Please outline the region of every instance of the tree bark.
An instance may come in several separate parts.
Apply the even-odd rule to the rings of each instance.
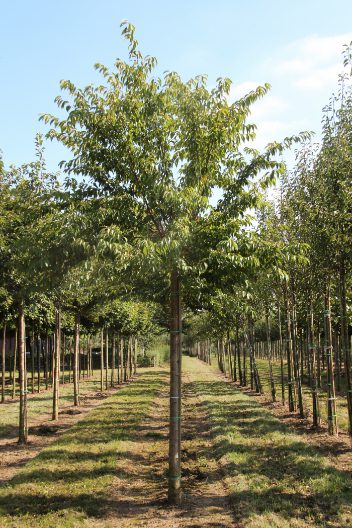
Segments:
[[[35,334],[34,330],[32,330],[31,347],[31,391],[33,395],[35,391]]]
[[[6,378],[6,328],[7,326],[5,322],[3,327],[2,346],[2,388],[1,399],[1,403],[4,403],[5,401]]]
[[[114,331],[112,334],[112,349],[111,368],[111,387],[115,386],[115,370],[116,364],[115,366],[116,360],[116,336]]]
[[[74,394],[74,405],[77,406],[79,405],[79,351],[80,329],[80,315],[77,311],[75,318],[74,346],[74,359],[73,372]]]
[[[181,484],[181,379],[181,334],[182,330],[181,325],[181,295],[180,278],[178,272],[174,270],[171,273],[170,302],[170,413],[169,436],[169,465],[168,488],[168,500],[171,505],[179,505],[182,499]]]
[[[293,292],[292,311],[292,332],[293,354],[293,360],[294,370],[295,382],[297,389],[298,403],[299,413],[301,418],[305,417],[304,413],[303,400],[302,387],[300,369],[298,350],[297,335],[297,323],[296,302],[295,295]]]
[[[267,352],[269,367],[269,372],[271,389],[272,401],[275,402],[276,400],[276,394],[274,378],[273,374],[272,359],[272,355],[271,334],[271,330],[269,316],[268,311],[266,314],[266,320],[267,342]]]
[[[285,390],[284,369],[283,344],[282,333],[281,313],[280,300],[281,299],[278,299],[278,314],[279,336],[279,346],[280,362],[280,366],[281,388],[281,395],[282,403],[284,406],[285,402]]]
[[[101,334],[101,345],[100,364],[100,381],[101,391],[105,390],[104,389],[104,330],[102,327]]]
[[[327,374],[328,396],[328,429],[330,435],[338,435],[337,425],[336,406],[336,400],[334,379],[333,364],[332,330],[331,325],[330,298],[330,287],[328,284],[325,291],[324,306],[325,307],[324,314],[325,347],[326,360],[327,364]]]
[[[296,409],[294,382],[292,374],[293,372],[292,344],[291,331],[291,327],[290,308],[288,294],[287,289],[285,289],[285,297],[286,319],[286,348],[287,358],[288,380],[288,395],[289,411],[293,413]]]
[[[340,301],[341,323],[341,342],[343,351],[345,375],[347,392],[347,405],[349,421],[349,433],[352,437],[352,383],[351,360],[351,354],[350,345],[348,337],[347,303],[346,300],[346,275],[344,259],[341,259],[340,268]]]
[[[55,344],[53,360],[54,360],[53,393],[53,399],[52,420],[58,420],[59,414],[59,387],[60,365],[61,343],[61,321],[60,308],[56,306],[55,313]]]
[[[19,417],[19,435],[18,444],[26,444],[28,439],[27,405],[27,379],[26,356],[25,328],[24,305],[23,300],[21,300],[19,305],[18,322],[18,343],[19,365],[20,396]]]
[[[108,328],[106,328],[105,339],[105,384],[106,391],[108,388],[108,380],[109,362],[109,348],[108,350],[109,342],[109,337]]]
[[[311,370],[311,380],[313,412],[313,426],[317,428],[320,424],[320,406],[318,390],[317,381],[317,373],[316,350],[316,345],[314,342],[314,321],[313,304],[310,300],[310,312],[308,318],[308,349],[310,358]]]
[[[12,394],[12,398],[14,399],[16,395],[16,370],[17,358],[18,338],[18,334],[17,327],[15,331],[14,345],[14,349],[13,368],[13,379]]]

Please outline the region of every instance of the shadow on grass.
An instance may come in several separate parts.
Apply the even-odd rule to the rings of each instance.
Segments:
[[[18,518],[28,515],[42,516],[65,510],[73,510],[82,512],[88,516],[100,517],[112,508],[124,508],[124,501],[109,499],[109,487],[116,476],[133,490],[133,478],[139,478],[139,474],[131,476],[130,470],[115,466],[118,459],[128,460],[140,470],[141,478],[153,481],[160,477],[147,470],[148,459],[141,453],[131,453],[123,442],[132,442],[137,428],[143,428],[145,441],[153,442],[157,432],[152,423],[148,423],[148,414],[151,402],[161,387],[167,383],[167,377],[164,371],[145,372],[142,378],[138,378],[131,384],[127,385],[112,395],[98,407],[89,412],[86,418],[77,423],[28,464],[5,486],[0,491],[0,514]]]
[[[330,523],[349,510],[352,502],[351,472],[337,469],[319,454],[317,449],[299,440],[288,427],[254,401],[240,392],[235,386],[221,381],[191,382],[190,388],[199,394],[206,402],[212,422],[212,435],[216,450],[216,458],[221,459],[224,473],[231,481],[231,491],[230,498],[237,520],[245,523],[251,516],[272,513],[277,514],[286,519],[314,520],[319,526],[328,519]]]

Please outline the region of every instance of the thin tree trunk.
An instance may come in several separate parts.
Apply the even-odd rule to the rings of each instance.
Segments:
[[[62,347],[62,383],[64,386],[65,382],[65,360],[66,342],[66,338],[65,334],[63,334],[62,339],[63,340]]]
[[[1,403],[5,402],[6,379],[6,328],[7,326],[5,322],[3,327],[2,346],[2,386]]]
[[[134,339],[133,359],[133,374],[136,375],[137,371],[137,359],[138,341],[136,337]]]
[[[100,381],[101,391],[105,390],[104,389],[104,330],[102,327],[101,334],[101,345],[100,364]]]
[[[233,381],[236,382],[237,382],[237,349],[236,336],[234,336],[234,341],[232,345],[232,349],[231,351],[233,355]],[[209,356],[210,358],[210,353]]]
[[[120,350],[121,348],[120,335],[121,334],[117,333],[116,340],[116,349],[117,363],[116,367],[117,373],[117,382],[118,386],[120,384],[122,380],[121,371],[121,354]]]
[[[108,388],[108,379],[109,361],[109,353],[108,349],[109,343],[109,339],[108,328],[106,328],[105,339],[106,337],[105,346],[105,385],[106,391]]]
[[[131,379],[133,370],[132,367],[132,338],[133,337],[129,336],[128,341],[128,378]]]
[[[112,348],[111,367],[111,382],[110,384],[112,388],[115,384],[115,371],[116,351],[116,345],[115,332],[113,332],[112,335]]]
[[[56,421],[59,417],[59,387],[60,365],[61,343],[61,321],[60,308],[56,306],[55,313],[55,335],[54,362],[53,392],[53,399],[52,420]]]
[[[15,331],[14,346],[14,350],[13,369],[13,379],[12,394],[12,398],[14,399],[16,395],[16,374],[17,358],[18,338],[18,334],[17,327]]]
[[[279,335],[279,344],[280,362],[280,366],[281,388],[281,393],[282,403],[284,406],[285,402],[285,391],[284,370],[284,366],[283,347],[282,330],[281,317],[280,298],[278,301],[278,313]]]
[[[242,387],[243,383],[243,380],[241,364],[240,344],[238,327],[238,323],[236,326],[236,341],[235,345],[237,349],[237,358],[238,366],[239,382]]]
[[[33,395],[35,391],[35,335],[34,330],[32,330],[31,349],[31,391]]]
[[[243,386],[246,386],[247,384],[247,349],[246,345],[244,341],[242,341],[243,360]]]
[[[337,425],[336,406],[336,401],[333,366],[333,358],[332,335],[331,323],[330,300],[330,288],[329,284],[326,288],[324,302],[325,308],[324,312],[325,334],[325,349],[327,366],[328,394],[328,429],[330,435],[338,435]]]
[[[341,340],[343,352],[346,384],[347,392],[347,406],[349,421],[349,433],[352,437],[352,383],[351,360],[351,354],[350,345],[348,337],[347,303],[346,300],[346,283],[345,264],[343,259],[341,259],[340,270],[340,300],[341,322]]]
[[[18,323],[18,343],[19,365],[20,396],[19,417],[19,435],[18,444],[26,444],[28,439],[27,405],[27,379],[26,356],[25,328],[24,305],[22,299],[19,304]]]
[[[296,307],[295,294],[293,294],[292,312],[293,316],[292,323],[293,352],[294,372],[297,390],[298,400],[299,413],[301,418],[304,418],[304,414],[303,399],[301,377],[300,372],[299,357],[298,353],[297,332],[297,320]]]
[[[79,352],[80,330],[80,315],[78,311],[75,316],[74,340],[74,359],[73,372],[74,394],[74,405],[78,407],[79,403]]]
[[[128,340],[127,343],[127,347],[126,344],[126,340],[124,337],[122,340],[122,344],[123,362],[123,381],[126,382],[127,382],[128,376],[127,378],[127,373],[128,355]]]
[[[310,300],[310,312],[308,318],[308,347],[310,359],[311,367],[311,378],[312,382],[311,386],[312,390],[313,417],[313,426],[317,428],[320,424],[320,406],[318,390],[317,383],[317,376],[316,353],[316,346],[314,342],[314,321],[313,304]]]
[[[45,382],[46,390],[48,390],[49,384],[49,337],[47,334],[46,338],[45,347]]]
[[[271,335],[271,331],[269,318],[268,311],[266,314],[266,319],[267,341],[267,351],[269,367],[269,372],[271,389],[272,401],[275,402],[276,400],[276,394],[274,378],[273,374],[272,361],[272,356]]]
[[[40,360],[41,354],[40,355],[41,349],[41,340],[40,335],[37,335],[36,343],[37,359],[37,391],[39,394],[40,390],[40,382],[41,376],[40,378],[41,370],[41,364]]]
[[[170,299],[170,414],[169,437],[169,464],[168,487],[168,499],[170,504],[179,505],[182,497],[181,488],[181,385],[181,335],[182,331],[181,324],[181,293],[180,278],[177,271],[172,271],[171,276]]]
[[[292,374],[293,370],[292,357],[292,346],[291,331],[290,308],[289,304],[288,293],[286,289],[285,291],[286,317],[286,348],[287,358],[288,380],[288,391],[289,411],[294,412],[296,408],[294,386],[294,382]]]

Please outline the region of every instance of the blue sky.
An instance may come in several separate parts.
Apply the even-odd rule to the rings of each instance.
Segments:
[[[125,55],[125,44],[120,35],[119,23],[126,18],[136,26],[136,34],[143,52],[157,56],[159,73],[168,70],[178,71],[185,79],[200,73],[208,73],[210,85],[220,76],[229,76],[234,82],[231,97],[235,98],[260,83],[269,82],[272,86],[271,93],[254,107],[252,120],[258,124],[258,139],[256,145],[261,148],[265,143],[302,130],[314,130],[319,132],[322,107],[336,87],[338,72],[342,70],[342,44],[352,41],[352,0],[299,0],[288,2],[273,0],[181,0],[177,2],[145,0],[122,1],[118,0],[60,0],[56,2],[47,0],[0,0],[1,13],[0,48],[0,65],[2,74],[0,85],[0,145],[6,165],[23,163],[34,159],[34,133],[47,130],[37,121],[41,112],[57,113],[53,98],[60,93],[59,79],[69,79],[81,87],[98,79],[92,67],[97,61],[111,66],[116,57]],[[59,161],[67,156],[61,147],[54,143],[47,146],[47,158],[49,169],[56,170]]]

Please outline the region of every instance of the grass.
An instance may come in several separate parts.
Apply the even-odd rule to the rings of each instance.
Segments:
[[[183,357],[184,370],[189,373],[189,382],[185,387],[186,392],[199,396],[194,405],[205,405],[211,424],[211,448],[202,451],[197,463],[208,478],[219,469],[213,465],[214,457],[220,464],[235,519],[239,525],[248,528],[352,528],[352,501],[351,474],[347,469],[339,469],[310,442],[305,441],[255,400],[232,384],[222,381],[215,369],[194,358]],[[155,430],[146,428],[145,421],[160,388],[167,383],[166,371],[162,369],[149,369],[133,382],[111,396],[20,470],[12,481],[0,490],[0,528],[78,528],[92,526],[107,528],[109,513],[114,510],[117,498],[114,494],[116,478],[122,481],[122,488],[136,489],[136,474],[131,474],[131,466],[141,464],[135,437],[137,428],[145,428],[148,435],[157,435]],[[153,477],[153,457],[147,465]],[[131,527],[135,520],[131,504]],[[143,479],[148,478],[143,470]]]
[[[191,376],[194,386],[201,399],[207,406],[210,419],[213,425],[213,439],[216,455],[222,466],[236,521],[247,528],[347,528],[352,526],[352,493],[350,472],[339,470],[312,445],[305,442],[252,398],[242,392],[233,385],[219,379],[213,368],[193,358],[185,358],[184,363]]]
[[[24,467],[6,487],[0,489],[0,527],[5,528],[71,528],[81,526],[90,526],[91,519],[102,517],[109,508],[111,503],[110,495],[112,482],[116,473],[116,457],[129,457],[130,443],[137,425],[141,423],[164,380],[165,373],[159,370],[149,370],[130,384],[111,396],[101,405],[89,413],[86,418],[74,426]],[[122,474],[120,469],[118,477],[128,479],[130,474]]]
[[[341,393],[336,396],[337,415],[338,425],[339,428],[346,430],[348,429],[348,414],[346,394]],[[264,392],[271,393],[268,361],[263,359],[256,359],[257,364]],[[276,362],[273,362],[273,372],[275,384],[277,401],[281,401],[281,384],[280,363]],[[322,419],[327,423],[327,394],[325,389],[324,391],[324,375],[322,388],[319,392],[320,408]],[[312,398],[311,391],[306,382],[302,385],[304,405],[310,416],[312,413]],[[286,402],[288,397],[287,388],[287,366],[284,365],[286,392],[285,391]],[[247,379],[251,379],[248,376]]]
[[[19,399],[18,397],[14,400],[9,400],[4,404],[0,404],[0,438],[15,437],[18,431]],[[28,421],[30,427],[32,419],[41,414],[47,414],[50,418],[52,407],[52,389],[44,390],[44,385],[42,392],[28,395]],[[80,388],[81,396],[88,392],[96,391],[100,390],[100,372],[95,371],[93,378],[81,378],[80,383]],[[73,383],[70,384],[60,385],[60,400],[61,404],[66,403],[73,402]]]

